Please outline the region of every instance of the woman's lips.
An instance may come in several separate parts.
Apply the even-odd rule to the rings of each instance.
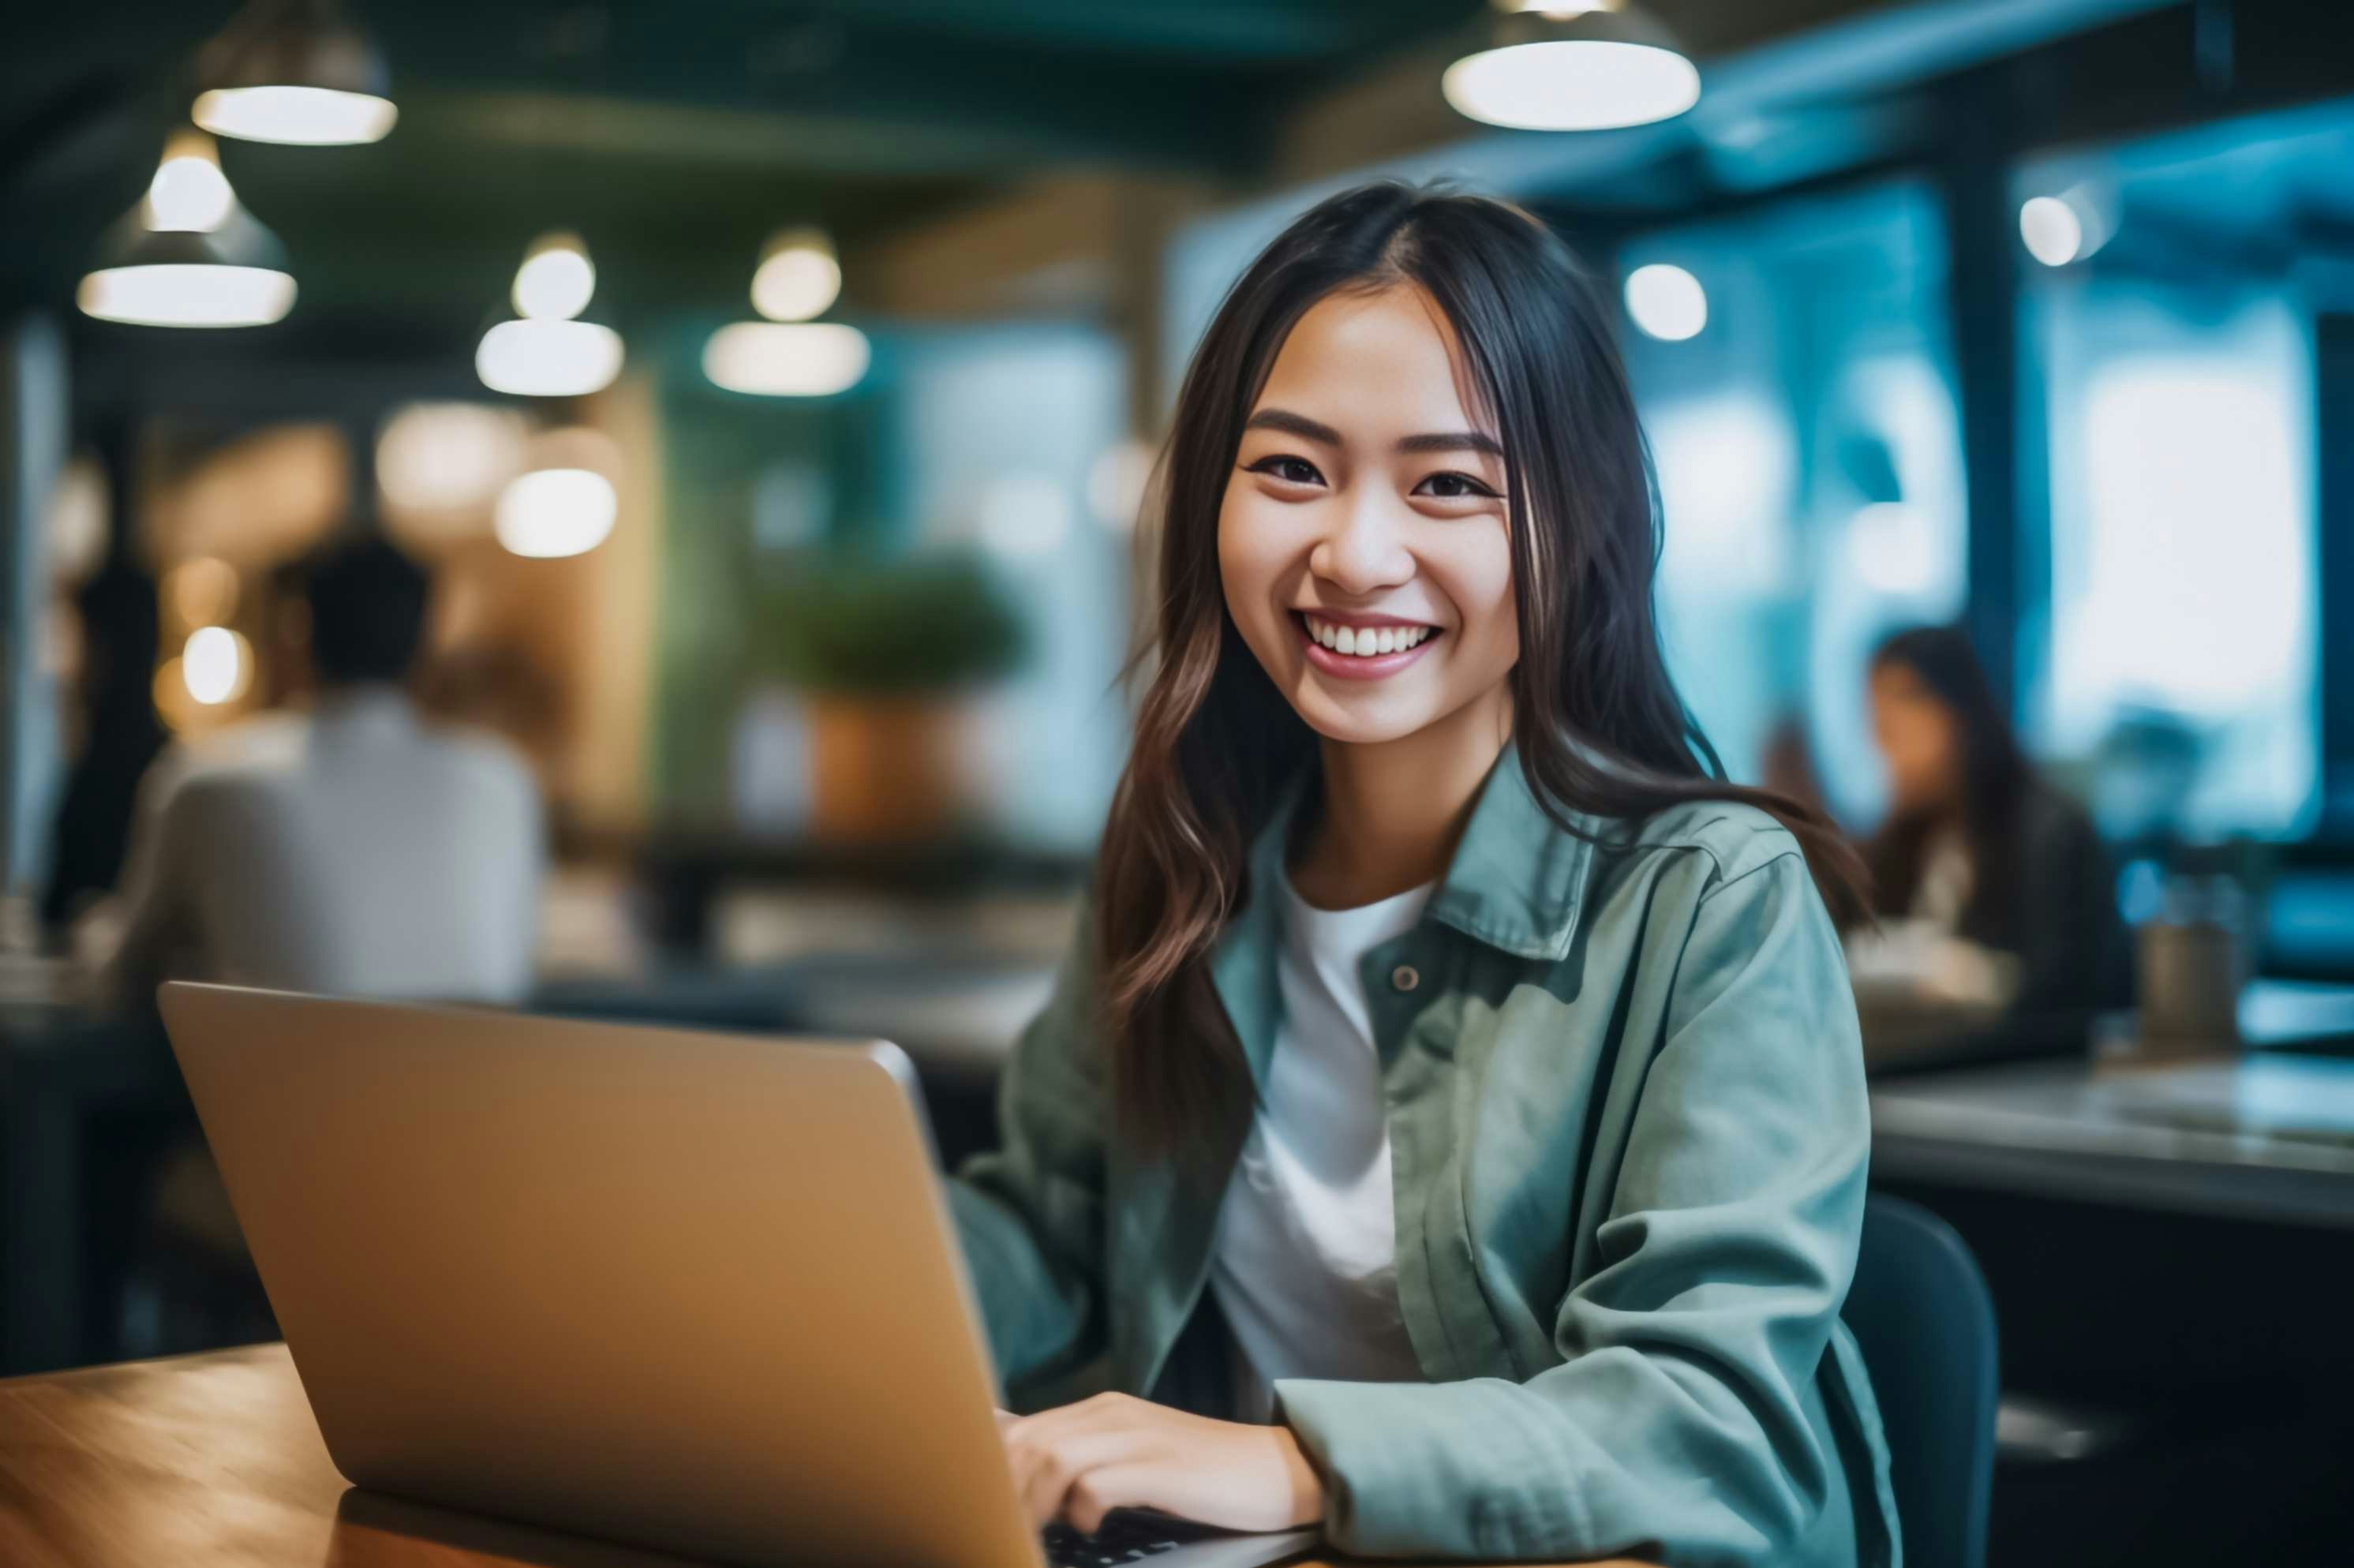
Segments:
[[[1295,611],[1292,616],[1305,648],[1308,661],[1320,671],[1339,678],[1355,680],[1378,680],[1396,673],[1423,657],[1444,634],[1435,630],[1416,646],[1403,651],[1370,656],[1340,653],[1325,647],[1309,632],[1304,613]]]

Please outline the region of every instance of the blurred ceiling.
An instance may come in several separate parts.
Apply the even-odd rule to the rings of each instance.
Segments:
[[[792,5],[762,0],[604,0],[592,4],[461,4],[455,0],[363,0],[355,8],[389,58],[401,122],[381,144],[333,150],[223,143],[223,164],[245,204],[285,238],[301,269],[306,315],[365,308],[403,316],[469,292],[488,308],[534,231],[557,223],[582,229],[625,304],[631,277],[658,276],[666,298],[740,298],[760,237],[783,221],[825,222],[847,244],[939,212],[1044,167],[1088,164],[1245,177],[1285,108],[1357,63],[1477,14],[1481,0],[1214,0],[1124,5],[1082,0],[875,0]],[[52,291],[77,269],[89,239],[143,188],[165,131],[186,109],[192,53],[235,12],[232,5],[107,0],[86,5],[12,5],[0,32],[0,215],[37,242],[0,260],[0,281]]]
[[[337,150],[223,143],[222,161],[243,202],[288,242],[304,292],[284,335],[330,334],[339,344],[476,332],[533,233],[558,223],[583,230],[597,255],[613,308],[738,302],[761,236],[783,221],[824,222],[846,247],[975,201],[1028,175],[1070,165],[1171,171],[1245,185],[1266,167],[1286,115],[1377,61],[1423,48],[1437,61],[1488,12],[1483,0],[599,0],[586,4],[362,0],[353,8],[386,49],[402,119],[385,143]],[[139,196],[168,129],[186,111],[193,52],[236,12],[222,0],[17,0],[0,25],[0,302],[65,300],[100,229]],[[1704,60],[1874,8],[1872,0],[1655,0],[1655,8]]]
[[[471,347],[533,234],[557,225],[582,230],[600,267],[599,303],[614,312],[739,309],[760,238],[784,222],[822,222],[847,251],[1056,169],[1121,169],[1196,176],[1239,194],[1269,177],[1285,127],[1313,103],[1385,71],[1436,90],[1437,71],[1487,15],[1485,0],[353,0],[388,57],[401,121],[382,143],[341,149],[221,143],[222,163],[244,203],[287,242],[302,290],[293,317],[245,341],[277,355],[440,358]],[[99,234],[144,189],[166,132],[186,114],[194,52],[236,12],[229,0],[11,0],[0,23],[0,306],[66,305]],[[1969,50],[2012,26],[2018,47],[2139,13],[2142,31],[2111,28],[2107,50],[2188,58],[2188,0],[1648,0],[1720,82],[1794,75],[1820,40],[1840,39],[1837,70],[1867,75],[1901,49],[1914,80],[1975,63]],[[1917,102],[1836,91],[1681,137],[1673,154],[1592,199],[1655,212],[1847,167],[1922,140]],[[199,347],[74,319],[84,344],[135,344],[141,358],[196,353]],[[2242,12],[2345,16],[2345,0],[2232,0]],[[2055,95],[2098,103],[2111,64],[2070,76]],[[1440,111],[1430,122],[1437,140],[1479,130]],[[2022,98],[2050,102],[2056,90],[2026,80]]]

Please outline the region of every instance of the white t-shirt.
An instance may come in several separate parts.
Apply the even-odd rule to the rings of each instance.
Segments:
[[[1432,883],[1358,908],[1324,911],[1304,903],[1285,876],[1277,878],[1283,935],[1277,966],[1282,1013],[1257,1118],[1222,1202],[1211,1282],[1238,1349],[1238,1416],[1246,1421],[1268,1420],[1275,1380],[1296,1377],[1359,1382],[1416,1382],[1422,1374],[1401,1317],[1395,1282],[1392,1168],[1381,1073],[1357,963],[1367,950],[1412,928],[1437,884]]]

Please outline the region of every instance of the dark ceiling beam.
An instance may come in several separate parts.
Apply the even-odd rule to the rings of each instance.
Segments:
[[[46,170],[76,178],[127,135],[159,146],[170,116],[184,114],[187,105],[179,101],[195,50],[234,8],[227,4],[199,3],[140,8],[136,18],[90,15],[108,8],[90,0],[69,7],[35,0],[0,21],[0,202],[22,185],[37,183]]]
[[[16,123],[0,142],[0,194],[23,182],[34,172],[56,160],[71,161],[74,145],[105,134],[107,125],[130,114],[149,93],[144,84],[121,72],[95,73],[62,86]]]
[[[983,45],[870,19],[812,29],[806,10],[755,16],[732,8],[607,7],[604,27],[550,47],[515,19],[485,26],[481,6],[436,3],[388,12],[380,27],[397,72],[438,92],[557,96],[785,116],[789,121],[937,138],[962,133],[1021,160],[1085,158],[1210,172],[1246,172],[1262,156],[1274,114],[1312,85],[1298,74],[1244,61],[1185,62],[1143,56],[1109,62],[1085,47],[1085,37],[1025,44]]]
[[[870,25],[975,41],[1076,48],[1104,54],[1229,61],[1242,59],[1271,62],[1324,59],[1381,46],[1390,37],[1425,32],[1452,11],[1469,15],[1482,9],[1483,0],[1317,0],[1305,4],[1269,4],[1267,0],[1186,0],[1181,4],[1115,4],[1101,0],[823,0],[801,9],[845,24]],[[774,16],[769,0],[736,0],[727,7],[747,15]]]
[[[787,108],[747,108],[682,104],[628,98],[506,90],[440,90],[408,93],[402,132],[435,154],[454,154],[469,146],[617,156],[638,162],[695,163],[707,167],[845,176],[981,174],[1052,156],[1076,157],[1093,146],[999,125],[885,120],[853,112],[824,114]]]

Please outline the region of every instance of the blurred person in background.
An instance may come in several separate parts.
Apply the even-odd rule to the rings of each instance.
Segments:
[[[544,850],[541,804],[531,769],[502,739],[426,723],[406,689],[423,639],[430,587],[427,573],[388,542],[368,536],[329,545],[302,572],[313,699],[308,712],[266,713],[166,754],[143,788],[124,883],[122,935],[106,989],[142,1007],[161,978],[194,978],[334,994],[509,1002],[522,999],[532,982]]]
[[[1869,700],[1875,739],[1885,763],[1892,805],[1865,852],[1882,928],[1854,940],[1859,982],[1905,980],[1960,1000],[2025,1013],[2054,1013],[2125,1004],[2130,997],[2130,969],[2113,870],[2089,813],[2038,775],[2026,758],[1962,629],[1934,625],[1898,631],[1879,644],[1869,665]]]
[[[1339,194],[1296,220],[1230,290],[1186,373],[1171,445],[1151,676],[1082,916],[1051,1002],[1018,1041],[1002,1102],[1002,1150],[964,1166],[950,1198],[1008,1397],[1008,1454],[1034,1514],[1092,1531],[1110,1508],[1138,1506],[1250,1530],[1317,1523],[1349,1555],[1568,1561],[1649,1547],[1666,1561],[1830,1568],[1890,1560],[1896,1528],[1873,1393],[1840,1311],[1857,1259],[1870,1133],[1857,1017],[1827,901],[1860,906],[1853,852],[1819,813],[1727,781],[1665,671],[1652,599],[1659,525],[1642,438],[1605,302],[1557,236],[1516,206],[1386,181]]]
[[[80,628],[80,677],[77,690],[80,751],[64,786],[53,834],[50,878],[42,899],[42,921],[53,935],[63,936],[89,901],[114,891],[124,858],[140,783],[169,738],[153,704],[152,684],[160,646],[159,600],[152,577],[117,562],[94,574],[75,597]]]

